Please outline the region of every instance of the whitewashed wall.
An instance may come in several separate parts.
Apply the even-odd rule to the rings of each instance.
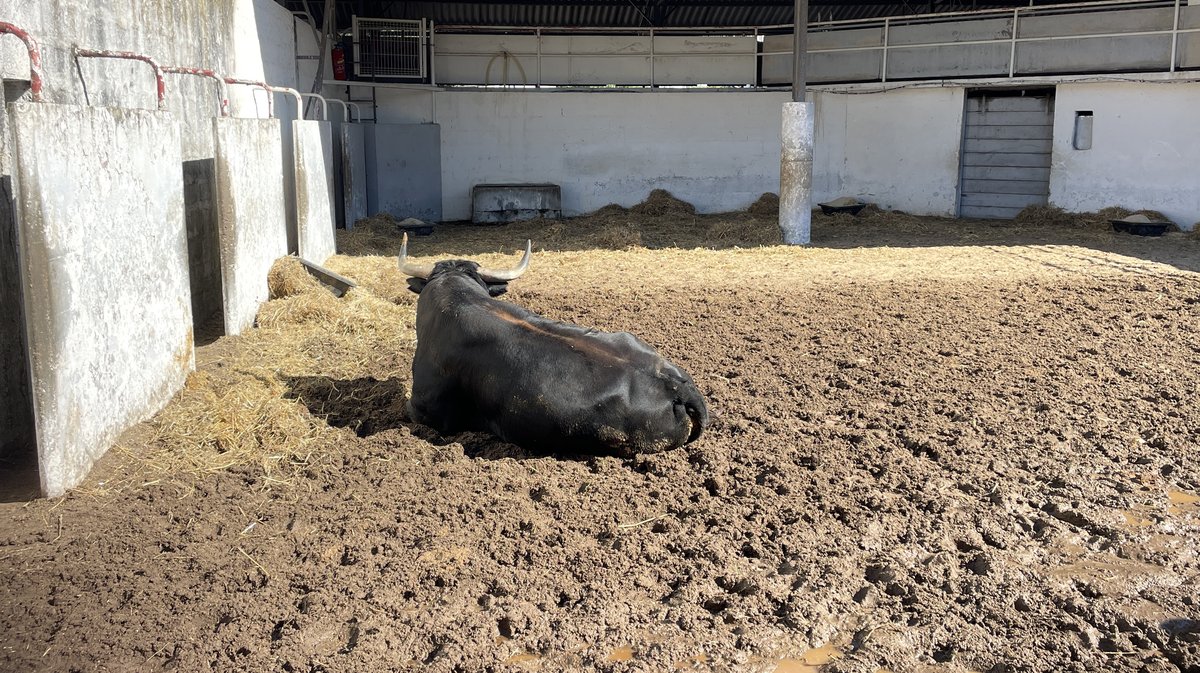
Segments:
[[[1169,83],[1094,83],[1062,84],[1057,87],[1050,202],[1070,211],[1091,211],[1114,205],[1135,209],[1159,210],[1185,229],[1200,221],[1200,192],[1196,169],[1200,164],[1200,132],[1196,129],[1200,106],[1200,82]],[[1094,112],[1092,149],[1075,151],[1072,143],[1076,111]]]
[[[0,161],[0,172],[12,170],[21,176],[16,196],[20,209],[21,258],[16,260],[11,243],[17,230],[8,212],[0,214],[5,289],[20,288],[28,323],[0,330],[0,350],[27,349],[32,367],[31,385],[13,384],[5,371],[18,357],[0,361],[0,409],[24,404],[33,390],[44,493],[57,494],[73,485],[120,431],[161,407],[178,387],[193,361],[189,282],[204,265],[189,266],[188,233],[193,215],[202,220],[212,211],[208,197],[184,201],[183,178],[213,179],[202,163],[214,156],[213,120],[219,108],[215,84],[202,78],[165,75],[167,113],[131,111],[156,108],[154,79],[147,64],[106,59],[73,59],[72,46],[145,53],[162,64],[210,68],[225,74],[289,86],[295,83],[293,17],[274,0],[114,0],[102,3],[79,0],[0,0],[0,18],[27,29],[39,42],[43,55],[46,105],[28,104],[23,135],[0,134],[0,154],[14,150],[10,138],[24,139],[22,162]],[[68,237],[46,234],[81,231],[76,220],[89,222],[88,257],[115,269],[109,277],[93,274],[81,285],[76,276],[99,269],[50,263],[77,257]],[[0,48],[0,73],[7,79],[28,79],[28,57],[18,41],[7,37]],[[144,297],[130,298],[124,288],[150,285],[161,289],[171,311],[146,309]],[[257,111],[247,89],[231,90],[235,115],[266,116],[265,98]],[[121,261],[153,271],[152,282],[121,282]],[[99,366],[72,359],[80,375],[55,357],[60,351],[86,358],[98,352],[106,355]],[[0,450],[7,442],[12,416],[0,413]],[[61,315],[45,317],[51,293]],[[157,260],[157,265],[139,263],[141,252]],[[86,197],[89,208],[77,208],[72,200]],[[72,441],[65,458],[54,454]],[[72,414],[89,419],[82,424],[68,418]],[[284,160],[276,142],[274,162]],[[207,257],[192,250],[193,261]],[[111,391],[111,379],[124,383]],[[26,445],[29,432],[16,437]],[[9,272],[20,267],[20,279]]]
[[[471,185],[492,182],[550,182],[562,185],[564,215],[587,213],[609,203],[636,205],[654,188],[663,188],[696,205],[700,213],[743,209],[764,192],[779,192],[780,110],[790,94],[762,92],[656,92],[652,93],[459,91],[425,92],[380,90],[380,122],[441,124],[444,219],[469,219]],[[849,195],[917,214],[951,215],[955,207],[963,102],[961,89],[935,89],[864,95],[813,92],[817,105],[817,136],[814,163],[814,198],[818,201]]]
[[[964,89],[956,87],[898,90],[882,93],[853,94],[824,91],[817,94],[813,181],[814,195],[817,201],[844,195],[856,197],[884,208],[917,214],[949,216],[955,214],[964,108]]]
[[[71,47],[134,51],[150,55],[161,64],[209,68],[228,75],[250,79],[266,78],[272,85],[295,86],[293,15],[273,0],[216,0],[209,2],[166,0],[115,0],[101,5],[83,0],[0,0],[0,20],[10,21],[28,30],[41,45],[45,79],[45,95],[48,102],[155,109],[154,81],[145,63],[105,59],[82,59],[77,70]],[[212,157],[211,127],[208,119],[217,113],[216,85],[208,79],[167,74],[165,78],[168,108],[183,122],[183,159]],[[28,79],[28,58],[20,41],[10,36],[0,41],[0,74],[13,79]],[[259,92],[257,109],[247,87],[229,87],[234,113],[240,116],[266,116],[265,100]],[[278,101],[286,115],[291,106],[285,101]]]
[[[441,125],[443,219],[470,219],[470,188],[477,183],[548,182],[561,184],[564,215],[588,213],[612,202],[627,206],[641,202],[654,188],[665,188],[705,212],[745,208],[765,191],[778,191],[780,113],[785,94],[694,93],[532,92],[452,91],[437,93],[432,105],[428,95],[397,95],[381,105],[381,122],[407,123],[435,121]]]

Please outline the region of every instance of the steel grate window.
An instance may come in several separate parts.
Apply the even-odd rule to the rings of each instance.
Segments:
[[[353,31],[356,50],[355,75],[362,78],[424,78],[426,74],[426,29],[424,20],[365,19],[354,16],[353,21]]]

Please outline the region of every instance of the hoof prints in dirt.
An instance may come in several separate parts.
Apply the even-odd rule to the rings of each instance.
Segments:
[[[572,285],[576,266],[519,290],[522,303],[556,318],[633,331],[694,374],[716,414],[709,433],[684,449],[625,461],[609,458],[568,461],[526,455],[473,434],[441,439],[402,420],[403,387],[380,367],[375,378],[297,379],[288,387],[312,412],[361,431],[317,434],[307,450],[327,461],[287,477],[289,484],[247,478],[257,465],[206,474],[190,491],[152,483],[96,499],[83,492],[64,500],[3,508],[0,577],[10,609],[0,612],[2,670],[66,670],[99,666],[221,671],[344,671],[697,670],[766,672],[824,662],[824,673],[928,672],[1187,671],[1200,667],[1197,584],[1200,579],[1198,489],[1200,308],[1195,275],[1069,275],[868,281],[852,278],[682,287]],[[1038,259],[1063,261],[1048,247]]]

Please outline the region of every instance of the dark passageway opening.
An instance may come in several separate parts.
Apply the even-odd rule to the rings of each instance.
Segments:
[[[211,343],[224,334],[223,291],[220,244],[216,203],[215,164],[214,159],[183,161],[184,202],[187,238],[192,311],[195,344],[199,346]]]
[[[11,178],[3,175],[0,179],[0,502],[31,499],[39,495],[39,485],[36,438],[26,330],[23,290]]]

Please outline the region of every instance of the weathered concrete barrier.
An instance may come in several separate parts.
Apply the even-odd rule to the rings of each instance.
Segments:
[[[157,412],[182,385],[194,362],[179,125],[168,113],[42,104],[12,104],[9,115],[14,141],[15,200],[21,247],[21,261],[41,487],[44,495],[57,496],[78,483],[123,430]]]
[[[225,333],[233,336],[253,326],[259,305],[268,299],[267,274],[273,262],[288,253],[281,127],[278,119],[214,118],[216,161],[217,203]]]
[[[476,224],[502,224],[536,218],[561,219],[561,187],[556,184],[526,184],[477,184],[472,189],[472,222]]]
[[[294,143],[298,255],[302,258],[317,264],[323,264],[335,251],[335,197],[333,187],[334,166],[332,130],[329,121],[293,120],[292,125]]]

